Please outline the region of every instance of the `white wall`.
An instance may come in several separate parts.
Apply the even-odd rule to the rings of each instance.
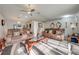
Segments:
[[[2,15],[0,15],[0,38],[3,38],[4,36],[4,28],[1,24],[1,20],[5,18],[2,17]]]

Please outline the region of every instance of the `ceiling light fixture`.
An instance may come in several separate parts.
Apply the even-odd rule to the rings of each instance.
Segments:
[[[34,7],[30,4],[27,4],[26,7],[28,9],[24,10],[20,10],[23,12],[26,12],[28,15],[33,16],[33,14],[35,11]]]

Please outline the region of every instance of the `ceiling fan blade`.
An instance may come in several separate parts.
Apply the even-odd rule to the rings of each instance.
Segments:
[[[34,9],[29,10],[32,12],[33,12],[36,10]]]

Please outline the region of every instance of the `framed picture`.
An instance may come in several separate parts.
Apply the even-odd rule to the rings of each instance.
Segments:
[[[57,28],[60,28],[62,24],[59,22],[57,22],[56,25]]]

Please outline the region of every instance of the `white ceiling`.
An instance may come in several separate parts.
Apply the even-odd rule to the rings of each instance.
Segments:
[[[1,5],[0,6],[0,13],[5,19],[12,20],[19,20],[24,21],[25,20],[26,21],[31,19],[40,20],[51,20],[51,19],[59,17],[63,15],[69,14],[73,14],[77,13],[79,9],[79,5],[75,4],[77,5],[73,4],[40,4],[32,5],[33,8],[35,8],[36,12],[40,12],[40,14],[38,15],[33,16],[35,17],[25,18],[26,17],[20,15],[26,14],[21,11],[22,10],[27,10],[26,5],[22,4],[21,5],[19,4],[3,4]]]

